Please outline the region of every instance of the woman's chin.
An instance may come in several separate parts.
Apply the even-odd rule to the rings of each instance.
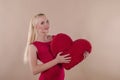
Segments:
[[[50,31],[46,30],[44,31],[42,32],[44,33],[48,33]]]

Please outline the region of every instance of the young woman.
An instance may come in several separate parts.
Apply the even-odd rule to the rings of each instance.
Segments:
[[[62,56],[60,51],[56,57],[53,57],[51,52],[50,49],[50,43],[53,38],[53,36],[52,35],[48,35],[50,25],[49,27],[49,21],[46,16],[45,14],[38,14],[36,15],[32,18],[32,19],[30,23],[30,26],[28,34],[28,39],[26,49],[24,60],[28,62],[30,66],[32,73],[35,75],[39,73],[41,73],[39,79],[40,80],[64,80],[64,70],[61,64],[62,63],[69,63],[71,58],[69,54],[63,55]],[[42,63],[38,63],[37,61],[38,60]]]

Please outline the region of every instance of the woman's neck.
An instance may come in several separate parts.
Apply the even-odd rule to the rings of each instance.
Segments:
[[[48,35],[45,33],[39,33],[41,34],[37,34],[36,38],[36,42],[37,41],[47,42],[48,40]]]

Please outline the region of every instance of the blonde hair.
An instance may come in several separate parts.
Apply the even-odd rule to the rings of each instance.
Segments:
[[[36,37],[36,32],[35,27],[38,21],[38,19],[37,18],[41,16],[45,16],[45,14],[41,13],[36,15],[30,20],[30,22],[28,34],[27,43],[25,48],[24,59],[24,63],[27,63],[28,61],[28,48],[30,43],[34,42],[34,41]]]

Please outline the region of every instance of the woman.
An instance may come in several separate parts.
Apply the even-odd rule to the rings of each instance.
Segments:
[[[38,14],[36,15],[32,18],[32,19],[30,23],[30,28],[28,34],[28,39],[26,49],[25,56],[24,60],[28,62],[30,66],[32,73],[35,75],[39,73],[41,73],[40,78],[39,76],[39,80],[64,80],[64,70],[61,64],[62,63],[69,63],[71,58],[69,54],[63,55],[62,56],[60,51],[56,57],[53,57],[51,52],[50,49],[50,43],[53,37],[52,35],[48,35],[49,29],[49,21],[46,16],[45,14]],[[42,64],[38,64],[37,61],[38,59],[41,63]]]

